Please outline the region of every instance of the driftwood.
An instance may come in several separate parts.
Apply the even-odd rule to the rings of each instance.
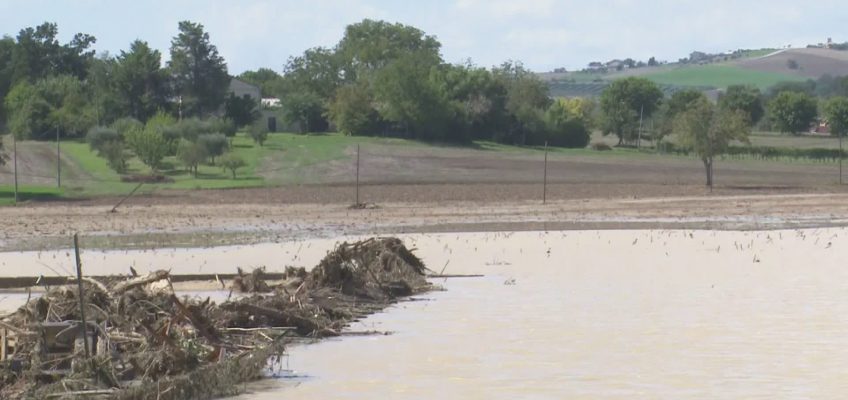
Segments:
[[[117,284],[111,291],[113,295],[119,295],[134,288],[146,285],[155,282],[167,279],[169,278],[169,271],[159,270],[145,276],[134,278]]]
[[[166,270],[133,277],[82,278],[89,286],[81,300],[78,291],[63,278],[65,285],[53,287],[0,322],[0,326],[16,336],[15,350],[8,362],[0,366],[0,398],[70,398],[103,396],[120,400],[162,400],[207,399],[240,392],[243,382],[260,378],[269,358],[281,355],[285,345],[298,338],[337,336],[385,335],[390,332],[365,331],[344,333],[340,330],[355,319],[384,309],[406,293],[419,293],[432,288],[425,278],[428,269],[396,238],[381,238],[340,245],[309,273],[302,269],[287,268],[281,283],[270,287],[266,281],[272,278],[262,270],[237,274],[242,284],[254,294],[217,305],[209,299],[178,298],[171,287],[172,277]],[[96,354],[87,361],[79,359],[77,334],[83,327],[79,322],[83,310],[91,317],[89,326],[97,330]],[[17,374],[4,369],[3,365],[17,365],[18,369],[49,377],[49,382],[30,374]],[[149,285],[156,282],[167,284],[169,290],[156,290]]]

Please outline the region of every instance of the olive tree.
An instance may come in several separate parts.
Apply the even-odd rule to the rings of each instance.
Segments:
[[[705,167],[706,179],[706,185],[713,189],[713,172],[714,158],[726,151],[732,141],[736,140],[748,143],[748,135],[751,129],[748,121],[748,117],[744,111],[718,107],[705,98],[701,98],[691,103],[684,112],[680,113],[675,122],[675,127],[682,145],[691,149],[700,157]]]

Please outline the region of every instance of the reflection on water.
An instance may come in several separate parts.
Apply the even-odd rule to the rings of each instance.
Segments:
[[[418,245],[431,265],[443,265],[446,253],[452,254],[450,272],[484,272],[485,279],[450,279],[443,284],[448,291],[425,295],[433,301],[402,303],[387,312],[367,318],[359,328],[395,331],[392,336],[354,337],[291,348],[291,369],[310,378],[269,380],[239,399],[315,398],[370,399],[472,398],[527,399],[573,398],[604,399],[665,398],[673,399],[842,398],[848,389],[848,269],[842,265],[848,236],[843,230],[759,233],[650,231],[516,234],[512,237],[489,235],[445,235],[418,239]],[[513,278],[516,285],[503,284]]]

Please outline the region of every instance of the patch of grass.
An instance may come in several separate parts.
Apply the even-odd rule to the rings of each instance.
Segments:
[[[64,193],[60,188],[44,186],[20,185],[18,188],[18,198],[19,202],[24,202],[30,200],[36,200],[43,201],[60,199]],[[13,205],[15,200],[14,195],[14,185],[0,185],[0,206]]]
[[[648,74],[642,76],[657,83],[681,86],[707,86],[719,88],[724,88],[731,85],[744,84],[753,85],[765,89],[780,82],[789,81],[799,81],[805,78],[784,74],[756,71],[728,65],[702,65],[682,67],[667,71]]]

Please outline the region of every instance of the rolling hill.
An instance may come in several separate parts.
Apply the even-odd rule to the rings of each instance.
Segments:
[[[748,52],[740,59],[704,64],[688,64],[674,63],[653,67],[645,67],[605,73],[591,72],[548,73],[540,74],[540,78],[549,82],[553,96],[572,97],[596,97],[610,81],[631,76],[643,77],[662,85],[665,92],[672,92],[683,88],[714,89],[721,89],[731,85],[746,84],[757,86],[762,90],[780,82],[815,79],[824,75],[839,76],[848,75],[848,52],[821,48],[800,48],[802,49],[762,50]]]

